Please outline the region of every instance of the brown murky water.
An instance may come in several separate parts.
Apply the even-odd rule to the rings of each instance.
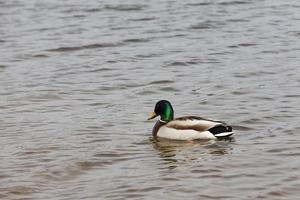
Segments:
[[[299,110],[300,90],[300,1],[260,0],[235,1],[231,0],[145,1],[79,1],[74,0],[62,1],[54,0],[42,1],[0,0],[0,146],[0,199],[7,199],[182,199],[298,199],[300,194],[300,114]],[[156,143],[151,140],[151,130],[154,123],[145,120],[159,99],[169,99],[173,104],[176,116],[193,114],[222,120],[236,126],[236,134],[229,140],[190,143],[161,141]]]

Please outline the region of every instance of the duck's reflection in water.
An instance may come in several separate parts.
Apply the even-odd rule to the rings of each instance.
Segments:
[[[153,146],[157,151],[163,162],[164,166],[170,169],[176,168],[180,165],[184,165],[192,162],[197,160],[207,158],[207,156],[218,155],[223,155],[228,154],[232,149],[231,143],[235,140],[232,138],[225,138],[227,139],[217,140],[185,141],[180,141],[164,139],[159,139],[158,141],[151,139],[150,140]]]

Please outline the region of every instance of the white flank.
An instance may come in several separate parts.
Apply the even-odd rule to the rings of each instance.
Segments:
[[[199,132],[195,130],[190,129],[186,130],[178,130],[164,126],[160,128],[157,134],[158,137],[170,139],[179,140],[193,140],[198,139],[202,140],[209,139],[216,139],[216,137],[211,133],[209,131]],[[191,121],[190,119],[189,121]],[[197,121],[199,121],[198,119]]]

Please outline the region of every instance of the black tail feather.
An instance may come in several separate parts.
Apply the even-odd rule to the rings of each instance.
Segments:
[[[219,125],[220,126],[216,126],[214,127],[209,129],[208,131],[212,133],[214,135],[215,135],[226,132],[232,132],[232,128],[231,126]]]

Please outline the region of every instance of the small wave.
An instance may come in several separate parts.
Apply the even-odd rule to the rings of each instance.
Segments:
[[[194,25],[193,25],[189,28],[192,29],[197,29],[195,30],[200,29],[212,29],[217,27],[213,25],[208,23],[199,23]]]
[[[147,58],[160,57],[163,55],[161,54],[149,53],[151,54],[140,54],[135,56],[138,58]]]
[[[263,123],[261,119],[257,118],[253,118],[251,119],[245,120],[240,123],[251,124],[262,124]]]
[[[111,139],[107,139],[103,138],[105,139],[95,139],[84,142],[81,143],[84,144],[89,144],[93,143],[108,142],[113,140]]]
[[[75,165],[70,165],[60,169],[52,170],[48,170],[44,172],[41,172],[35,176],[47,180],[47,182],[52,181],[63,181],[76,179],[79,176],[83,174],[88,170],[89,170],[95,166],[100,165],[98,166],[102,166],[104,163],[105,162],[96,161],[92,163],[83,161],[78,161],[80,162],[75,163]]]
[[[122,90],[126,90],[127,88],[127,86],[125,85],[117,85],[113,86],[102,86],[98,88],[102,91],[107,91]],[[110,77],[105,75],[104,75],[104,77]],[[111,77],[116,77],[112,75]],[[116,76],[118,76],[117,74]]]
[[[273,50],[265,50],[261,51],[261,54],[279,54],[279,51]]]
[[[193,65],[202,63],[202,60],[198,59],[192,59],[192,60],[185,62],[188,64]]]
[[[181,91],[177,89],[172,87],[164,87],[159,89],[160,91],[164,91],[175,92],[177,92]]]
[[[246,131],[253,130],[255,129],[250,127],[238,125],[232,125],[230,126],[234,129],[232,130]]]
[[[194,6],[192,7],[197,6],[205,6],[210,5],[213,3],[211,2],[202,2],[200,3],[189,3],[185,5],[190,6]]]
[[[231,46],[226,46],[229,48],[238,48],[238,45],[229,45]]]
[[[271,196],[275,198],[287,196],[289,193],[286,191],[272,191],[268,193],[268,196]]]
[[[86,171],[99,166],[101,166],[104,164],[100,161],[80,161],[76,163],[77,167],[82,171]]]
[[[201,174],[214,173],[218,173],[222,172],[222,170],[216,169],[195,169],[190,171],[192,172],[190,173],[196,173],[197,175],[197,173]]]
[[[227,55],[232,53],[233,52],[224,51],[222,52],[215,52],[207,54],[209,55],[217,55],[215,56],[223,55]]]
[[[218,21],[209,20],[205,20],[207,21],[200,22],[191,26],[190,25],[190,29],[196,29],[194,30],[201,29],[213,29],[218,28],[226,24]]]
[[[46,156],[42,154],[48,154],[59,149],[59,147],[57,146],[50,146],[48,147],[34,148],[30,148],[26,149],[22,152],[19,153],[20,158],[27,159],[27,158],[32,156],[41,155]]]
[[[104,5],[104,9],[108,10],[119,11],[140,11],[146,8],[148,6],[144,5],[106,5],[105,7]]]
[[[300,98],[300,95],[296,94],[291,94],[289,95],[285,95],[282,97],[287,98]]]
[[[91,49],[102,48],[115,47],[123,45],[120,43],[104,43],[100,44],[100,43],[98,44],[92,44],[79,46],[65,47],[60,47],[52,49],[48,49],[47,51],[56,52],[60,52],[77,51],[87,49]]]
[[[101,68],[97,69],[87,70],[85,72],[93,73],[98,72],[115,71],[114,70],[116,69],[110,68]]]
[[[104,10],[101,8],[92,8],[88,9],[85,9],[82,11],[90,13],[95,12],[100,12]]]
[[[223,195],[222,196],[218,195],[212,195],[202,194],[198,196],[201,198],[199,199],[207,199],[212,200],[227,199],[235,199],[231,196],[227,196]]]
[[[246,91],[238,90],[239,91],[236,91],[230,92],[234,95],[242,95],[250,93]]]
[[[156,94],[156,92],[155,91],[145,90],[143,91],[138,92],[135,94],[140,95],[144,95],[142,96],[147,95]]]
[[[138,43],[149,42],[150,40],[151,39],[143,38],[131,38],[133,39],[127,39],[122,41],[125,43]]]
[[[174,83],[174,81],[170,80],[160,80],[158,81],[153,81],[149,83],[149,85],[162,84],[167,84]]]
[[[14,186],[12,187],[6,188],[6,189],[10,196],[11,195],[18,195],[27,196],[32,194],[36,192],[36,188],[28,186]]]
[[[28,96],[28,99],[33,102],[43,102],[57,100],[61,100],[62,98],[61,96],[53,94],[42,94],[40,95],[32,95]]]
[[[286,33],[294,36],[300,36],[300,31],[289,31]],[[1,41],[1,40],[0,39],[0,41]]]
[[[80,14],[76,14],[71,17],[78,18],[83,18],[87,16],[88,15]]]
[[[241,43],[239,44],[238,45],[238,46],[243,47],[255,46],[258,44],[252,43]]]
[[[224,2],[219,3],[219,5],[225,5],[223,6],[230,5],[239,5],[246,4],[250,4],[250,2],[248,1],[228,1],[230,2],[226,1]]]
[[[173,62],[166,62],[164,66],[164,67],[175,66],[186,66],[189,64],[187,62],[179,61],[175,61]]]
[[[274,98],[269,97],[265,96],[255,96],[252,98],[259,100],[272,101],[274,101]]]
[[[237,78],[247,78],[247,75],[246,74],[238,73],[234,73],[233,76]]]
[[[98,153],[94,155],[94,157],[103,158],[120,158],[127,157],[132,155],[136,155],[132,153],[124,153],[108,152],[101,152],[103,153]]]
[[[167,35],[162,37],[164,38],[168,38],[166,39],[175,38],[186,37],[187,35],[188,34],[178,33],[176,33],[174,34]],[[177,52],[184,52],[182,51],[178,51],[177,49]],[[180,31],[182,30],[177,30]],[[175,29],[174,31],[176,31]]]
[[[235,22],[233,23],[240,22],[247,22],[251,21],[247,19],[242,19],[238,18],[236,19],[229,19],[225,21],[230,22]]]
[[[36,54],[31,56],[34,58],[46,58],[50,56],[43,54],[42,54]]]
[[[154,17],[146,17],[142,18],[131,19],[128,21],[151,21],[157,19]]]
[[[288,148],[284,147],[282,148],[276,148],[268,150],[265,152],[271,153],[275,153],[276,154],[284,152],[290,152],[290,151],[294,149],[292,148]]]

